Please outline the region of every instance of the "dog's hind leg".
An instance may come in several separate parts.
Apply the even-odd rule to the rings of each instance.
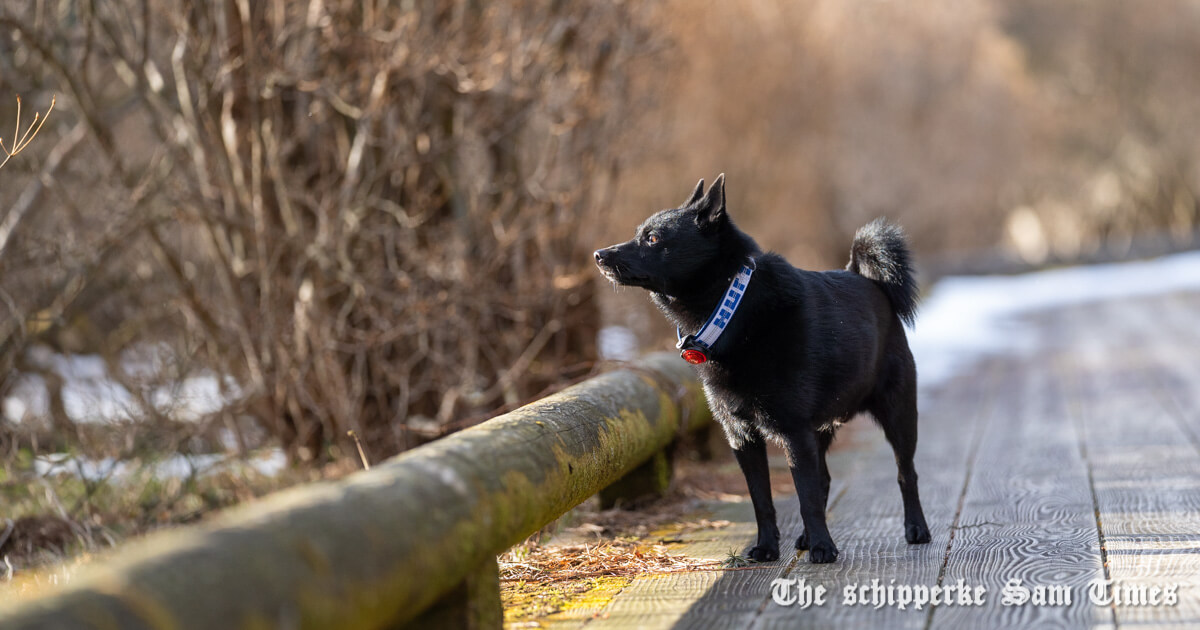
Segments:
[[[821,504],[824,508],[828,508],[828,501],[831,478],[826,461],[826,454],[834,437],[834,431],[820,431],[818,434],[818,444],[820,456],[821,492]],[[808,541],[807,530],[796,539],[795,548],[798,550],[807,550],[811,547]]]
[[[829,533],[826,521],[825,508],[828,492],[827,471],[824,467],[820,433],[810,429],[800,429],[784,436],[788,461],[799,499],[804,529],[802,538],[809,548],[809,558],[812,563],[828,563],[837,560],[838,551]]]
[[[893,449],[898,470],[898,481],[903,501],[905,537],[909,544],[921,544],[930,542],[931,538],[919,497],[918,478],[914,464],[914,458],[917,441],[917,422],[918,414],[916,396],[915,378],[902,379],[903,385],[871,406],[870,411],[880,425]]]
[[[745,427],[745,431],[739,435],[737,440],[731,439],[735,457],[746,479],[757,523],[758,533],[756,543],[746,551],[747,556],[757,562],[766,562],[779,559],[779,534],[772,496],[765,439],[756,429]]]

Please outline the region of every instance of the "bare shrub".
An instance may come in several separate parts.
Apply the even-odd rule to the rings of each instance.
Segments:
[[[142,274],[145,288],[123,291],[137,309],[165,303],[157,330],[188,354],[238,379],[245,397],[242,408],[265,424],[300,459],[320,457],[330,442],[353,454],[347,431],[355,430],[374,459],[434,437],[456,421],[529,398],[551,384],[588,368],[597,327],[588,251],[578,236],[603,211],[627,99],[627,62],[645,37],[642,11],[621,3],[455,2],[448,0],[384,3],[339,0],[309,4],[277,2],[117,2],[86,5],[78,14],[64,3],[49,20],[38,7],[4,9],[0,24],[14,28],[35,53],[24,67],[53,73],[92,140],[89,153],[110,176],[117,207],[90,210],[126,229],[113,234],[136,259],[120,261],[125,283]],[[22,278],[31,285],[58,286],[56,322],[70,317],[62,307],[65,264],[59,259],[57,278]],[[42,335],[25,330],[22,339],[1,349],[11,358]],[[33,241],[21,252],[3,252],[0,264],[39,253]],[[45,309],[34,300],[21,307],[26,316]]]

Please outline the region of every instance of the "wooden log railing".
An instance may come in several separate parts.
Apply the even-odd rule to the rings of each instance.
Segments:
[[[661,471],[661,466],[647,466],[683,432],[708,426],[711,419],[695,374],[676,355],[663,353],[597,377],[512,412],[408,452],[345,479],[293,489],[219,515],[206,524],[164,532],[130,544],[95,562],[56,594],[24,602],[0,615],[0,627],[8,630],[90,628],[124,629],[498,627],[500,616],[496,555],[637,469]]]

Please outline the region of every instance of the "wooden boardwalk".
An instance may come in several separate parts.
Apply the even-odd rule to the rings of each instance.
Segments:
[[[579,609],[545,624],[557,628],[774,628],[829,627],[881,628],[1112,627],[1143,626],[1200,627],[1200,294],[1176,294],[1060,308],[1024,319],[1039,341],[966,366],[954,380],[923,392],[920,442],[917,459],[923,503],[934,538],[929,545],[909,546],[903,541],[901,505],[893,459],[881,433],[869,420],[859,419],[845,427],[829,463],[833,477],[828,523],[842,554],[835,564],[813,565],[789,549],[801,526],[795,494],[777,496],[785,554],[780,561],[740,570],[687,572],[638,577],[598,610]],[[755,527],[748,502],[713,504],[707,517],[734,521],[728,528],[690,532],[676,552],[695,557],[721,559],[751,541]],[[856,605],[844,600],[847,587],[871,598],[873,584],[896,587],[896,598],[953,586],[953,605]],[[823,606],[780,605],[772,599],[772,583],[781,578],[827,589]],[[1176,597],[1174,604],[1142,605],[1138,602],[1094,603],[1089,596],[1090,583],[1111,579],[1121,599]],[[1005,606],[1003,590],[1011,579],[1030,589],[1030,602]],[[958,584],[985,589],[982,605],[958,605]],[[1047,597],[1064,605],[1035,605],[1038,586]]]

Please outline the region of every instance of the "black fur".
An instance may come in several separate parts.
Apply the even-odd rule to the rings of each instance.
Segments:
[[[799,497],[805,530],[796,541],[796,549],[807,549],[813,563],[833,562],[839,553],[827,529],[825,514],[830,480],[824,457],[838,426],[861,412],[869,412],[883,429],[895,452],[904,507],[905,538],[910,543],[925,543],[931,540],[919,500],[913,459],[917,437],[916,369],[902,325],[915,317],[917,292],[902,231],[881,219],[865,226],[856,234],[847,271],[811,272],[795,268],[777,254],[765,252],[730,220],[725,205],[723,174],[705,194],[702,179],[683,207],[661,211],[643,222],[633,240],[594,252],[598,267],[614,283],[647,288],[657,306],[686,334],[698,331],[747,257],[754,257],[757,267],[736,313],[704,363],[697,366],[713,413],[721,424],[746,477],[758,525],[757,541],[746,552],[756,562],[779,558],[779,537],[768,475],[766,439],[776,440],[784,448]]]

